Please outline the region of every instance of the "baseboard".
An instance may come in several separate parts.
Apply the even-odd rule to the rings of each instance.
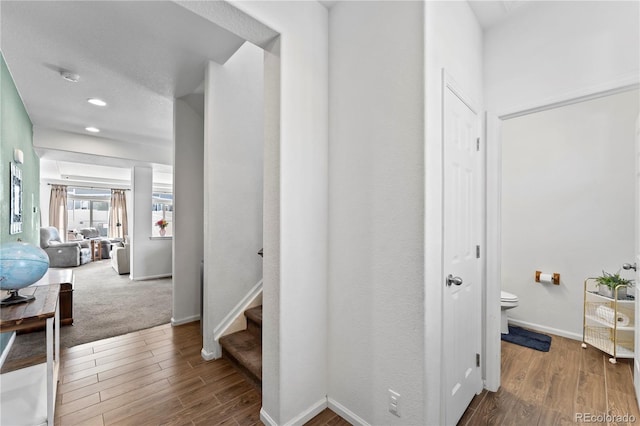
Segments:
[[[269,415],[265,410],[264,407],[261,407],[260,414],[260,420],[268,426],[277,426],[277,424]]]
[[[371,425],[347,408],[333,399],[328,397],[328,407],[337,414],[339,415],[353,425],[367,426],[371,426]]]
[[[4,349],[0,355],[0,366],[1,368],[9,354],[9,353],[14,342],[16,337],[16,333],[12,332],[11,336]]]
[[[285,424],[285,426],[294,426],[303,425],[310,420],[322,412],[328,405],[326,396],[320,400],[315,403],[306,410]]]
[[[189,317],[188,317],[177,320],[176,319],[172,317],[171,320],[171,325],[173,326],[177,326],[197,321],[201,320],[200,319],[200,315],[194,315]]]
[[[260,293],[263,287],[263,281],[260,280],[221,321],[214,329],[213,335],[215,341],[218,341],[220,338],[238,316],[243,315],[245,311],[250,304]]]
[[[213,351],[211,352],[207,351],[203,348],[201,351],[201,357],[206,361],[214,360],[215,359],[219,359],[221,356],[221,351],[219,352]]]
[[[510,324],[530,329],[534,331],[544,332],[567,338],[579,341],[583,341],[583,336],[577,333],[573,333],[568,331],[545,326],[537,324],[524,321],[517,320],[509,318],[508,322]]]
[[[328,405],[326,396],[320,400],[298,415],[283,425],[286,426],[296,426],[303,425],[312,419],[323,411]],[[277,424],[262,407],[260,411],[260,417],[261,421],[267,425],[272,426],[277,426]]]
[[[155,279],[168,278],[172,277],[172,273],[168,273],[170,274],[163,274],[147,276],[140,277],[136,277],[134,278],[130,275],[131,280],[134,281],[140,281],[151,280]]]

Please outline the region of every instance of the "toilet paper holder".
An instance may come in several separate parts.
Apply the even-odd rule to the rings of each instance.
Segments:
[[[540,271],[535,271],[535,282],[548,283],[552,283],[555,285],[559,285],[560,283],[560,274],[558,273],[546,274],[548,273],[543,273]]]

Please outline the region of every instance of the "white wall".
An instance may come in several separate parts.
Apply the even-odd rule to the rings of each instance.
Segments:
[[[248,2],[239,4],[240,8],[280,33],[280,40],[266,56],[265,80],[274,83],[265,92],[272,97],[265,103],[280,106],[280,121],[273,114],[266,127],[267,135],[265,161],[265,185],[269,185],[265,190],[265,230],[268,223],[274,233],[265,235],[264,313],[266,320],[263,333],[263,412],[280,425],[296,420],[301,423],[305,416],[312,416],[325,406],[327,390],[327,231],[328,83],[328,12],[317,2]],[[275,61],[274,55],[279,56],[280,62]],[[275,137],[280,136],[278,147]],[[272,91],[279,86],[279,92]]]
[[[571,98],[573,94],[585,89],[637,83],[640,72],[640,4],[636,2],[592,1],[541,1],[530,3],[516,10],[508,20],[486,31],[484,44],[485,62],[485,84],[487,109],[498,114],[513,112],[533,106],[538,106],[560,98]]]
[[[317,2],[259,2],[234,2],[232,6],[224,2],[179,2],[185,7],[212,21],[221,22],[222,26],[265,48],[265,164],[264,239],[265,257],[263,262],[264,278],[262,420],[271,424],[301,423],[323,409],[326,404],[327,382],[326,352],[327,340],[327,196],[328,32],[328,12]],[[232,9],[234,6],[246,13],[250,18]],[[280,34],[279,39],[272,36],[276,32]]]
[[[392,425],[425,424],[423,406],[425,395],[423,386],[424,358],[424,264],[423,252],[424,178],[424,75],[423,4],[416,2],[340,2],[330,10],[330,47],[329,268],[328,350],[329,368],[329,404],[339,412],[341,407],[348,409],[352,421],[358,421],[353,415],[373,425]],[[388,412],[388,388],[401,394],[401,418]]]
[[[212,331],[221,325],[224,319],[233,309],[262,278],[262,259],[257,253],[263,246],[263,152],[264,148],[263,49],[246,42],[224,65],[209,62],[206,83],[206,114],[208,122],[204,152],[206,167],[204,174],[206,204],[204,232],[206,236],[204,247],[207,320],[205,324],[204,350],[208,352],[220,352],[214,345]]]
[[[603,270],[617,272],[625,262],[634,263],[634,214],[635,190],[634,129],[639,110],[640,99],[636,90],[508,120],[503,123],[502,146],[502,288],[519,296],[519,307],[509,312],[511,318],[541,327],[559,330],[558,334],[571,335],[578,339],[582,336],[583,279],[601,274]],[[561,273],[560,286],[534,283],[535,270]],[[633,273],[622,271],[623,275],[633,279]]]
[[[134,222],[129,224],[129,232],[132,237],[130,249],[131,253],[131,263],[130,278],[134,280],[148,279],[167,276],[171,276],[172,258],[172,238],[151,238],[152,228],[151,214],[152,198],[152,168],[135,166],[132,173],[133,200],[132,205]]]
[[[201,283],[200,268],[204,254],[202,225],[204,218],[203,204],[204,190],[203,170],[204,166],[204,118],[181,99],[176,99],[174,105],[174,175],[173,186],[174,202],[173,245],[173,279],[174,285],[172,323],[178,324],[199,318],[201,306]]]
[[[426,109],[425,188],[426,195],[424,220],[425,224],[424,250],[425,274],[425,349],[424,365],[426,393],[424,397],[425,424],[441,424],[440,374],[443,367],[440,351],[442,331],[442,284],[444,277],[442,266],[442,183],[442,69],[444,68],[460,90],[481,109],[483,105],[483,72],[482,68],[483,60],[482,31],[472,11],[466,2],[425,2],[426,73],[425,104]]]

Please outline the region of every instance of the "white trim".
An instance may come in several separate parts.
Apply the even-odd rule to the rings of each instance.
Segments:
[[[130,276],[131,281],[140,281],[151,280],[155,279],[168,278],[172,277],[172,273],[168,273],[170,274],[163,274],[147,276],[139,277],[134,278]]]
[[[500,321],[501,315],[500,299],[501,279],[501,194],[499,190],[501,183],[501,145],[500,141],[501,129],[501,121],[495,116],[487,112],[485,116],[485,142],[486,150],[485,155],[486,169],[485,220],[486,244],[484,260],[486,269],[486,296],[484,316],[485,329],[484,334],[484,361],[485,369],[484,374],[485,388],[493,392],[497,391],[500,385],[501,363],[501,346],[499,334],[495,332],[501,329]],[[497,141],[497,143],[490,143],[490,141]]]
[[[312,405],[306,410],[302,412],[288,422],[283,425],[286,426],[294,426],[303,425],[307,422],[312,419],[317,415],[321,413],[327,406],[327,400],[326,396]]]
[[[12,333],[10,338],[6,346],[0,355],[0,366],[1,368],[7,358],[11,348],[15,340],[16,336],[16,332],[10,332]]]
[[[639,88],[640,83],[640,79],[637,73],[632,73],[607,82],[590,86],[563,94],[516,106],[509,107],[497,114],[500,119],[506,119],[559,107],[596,98]]]
[[[193,322],[200,320],[200,315],[198,314],[199,315],[195,315],[180,319],[176,320],[176,319],[172,317],[171,320],[171,325],[173,326],[177,326]]]
[[[260,414],[260,420],[264,423],[269,426],[277,426],[277,424],[266,411],[264,407],[261,407]]]
[[[465,95],[463,91],[462,91],[454,78],[443,68],[442,70],[443,88],[444,89],[448,89],[464,103],[475,115],[479,117],[479,110],[477,107],[478,104],[472,99]],[[445,92],[443,90],[442,95],[442,112],[444,115],[444,98]],[[444,117],[442,124],[444,126]],[[444,127],[443,128],[443,135],[444,133]]]
[[[201,351],[201,357],[206,361],[214,360],[215,359],[219,359],[221,356],[221,350],[219,351],[209,352],[207,351],[203,348]],[[217,348],[220,348],[219,344]]]
[[[574,340],[581,341],[583,340],[583,336],[580,334],[542,325],[514,319],[510,318],[509,320],[509,324],[526,328],[535,331],[552,334]]]
[[[214,329],[213,336],[216,343],[224,334],[224,333],[239,316],[243,315],[253,300],[262,292],[263,286],[263,280],[260,280],[223,319]]]
[[[339,415],[353,425],[366,426],[370,426],[370,424],[338,402],[331,398],[328,398],[328,407],[333,411]]]

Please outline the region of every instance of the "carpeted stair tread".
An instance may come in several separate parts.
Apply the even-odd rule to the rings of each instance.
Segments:
[[[248,319],[256,323],[257,325],[261,326],[262,324],[262,306],[258,306],[253,308],[252,308],[245,311],[244,314],[247,318]]]
[[[244,330],[222,337],[219,341],[223,350],[223,356],[226,355],[229,359],[240,367],[255,380],[258,385],[261,385],[262,369],[262,365],[261,361],[262,355],[262,346],[260,341],[252,332]]]

